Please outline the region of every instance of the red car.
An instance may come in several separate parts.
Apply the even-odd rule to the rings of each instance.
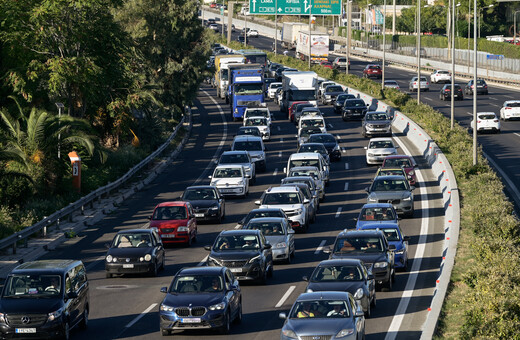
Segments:
[[[413,186],[416,184],[417,178],[415,173],[415,169],[417,166],[412,157],[407,155],[392,155],[390,156],[386,156],[383,161],[381,167],[394,167],[403,168],[406,173],[408,178],[409,184]]]
[[[197,237],[197,222],[190,202],[176,201],[174,202],[165,202],[156,206],[152,215],[150,218],[150,228],[157,228],[160,237],[164,244],[170,244],[181,243],[190,246]]]
[[[211,3],[210,6],[210,8],[216,8],[217,4],[215,3]]]
[[[291,122],[294,122],[294,112],[293,112],[295,109],[297,104],[305,103],[309,103],[306,101],[296,101],[291,104],[291,105],[288,109],[288,117]]]
[[[323,67],[331,69],[333,68],[333,64],[329,61],[324,61],[320,62],[320,65]]]
[[[363,71],[363,77],[368,78],[382,78],[382,68],[378,65],[368,64]]]

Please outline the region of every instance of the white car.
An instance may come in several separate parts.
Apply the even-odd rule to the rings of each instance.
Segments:
[[[316,127],[320,128],[320,129],[322,133],[326,133],[327,132],[326,127],[325,120],[323,116],[316,114],[307,114],[304,116],[300,117],[298,125],[298,129]]]
[[[209,30],[210,29],[216,32],[219,32],[219,28],[218,25],[213,23],[214,24],[210,24],[209,26]]]
[[[245,119],[251,117],[257,117],[262,116],[266,118],[269,126],[270,128],[272,121],[272,115],[267,107],[259,107],[257,108],[246,108],[243,118]]]
[[[320,84],[318,89],[318,93],[317,97],[320,98],[325,90],[326,87],[330,85],[335,85],[337,84],[331,81],[325,81]]]
[[[259,32],[256,30],[252,29],[248,31],[247,34],[248,37],[257,37],[259,36]]]
[[[477,112],[477,122],[476,126],[477,132],[483,132],[487,131],[491,132],[500,133],[501,128],[499,119],[494,112]],[[471,129],[475,129],[475,123],[473,119],[471,122]]]
[[[396,146],[391,138],[372,138],[369,142],[367,147],[363,147],[366,151],[366,161],[367,165],[377,164],[381,164],[386,156],[396,155],[398,146]]]
[[[211,181],[210,185],[217,187],[222,195],[233,195],[247,197],[249,190],[249,176],[245,174],[247,173],[242,165],[220,165],[215,168],[213,175],[208,177],[212,180]]]
[[[387,88],[393,88],[399,90],[400,88],[398,82],[394,80],[385,80],[384,83],[384,87]]]
[[[413,77],[410,82],[409,85],[409,92],[415,92],[418,90],[419,86],[418,79],[417,77]],[[421,76],[420,83],[420,87],[421,91],[429,91],[430,85],[426,77],[425,76]]]
[[[252,182],[256,182],[256,171],[255,164],[250,157],[249,152],[245,151],[226,151],[221,155],[217,165],[240,165],[244,167],[246,173],[249,177]]]
[[[269,124],[266,117],[260,116],[252,116],[254,117],[250,117],[244,118],[243,125],[244,126],[257,126],[260,131],[262,136],[262,140],[269,140],[270,138],[270,131]]]
[[[274,83],[270,83],[267,92],[267,94],[270,99],[274,99],[275,95],[275,93],[277,89],[282,87],[282,83],[280,82],[272,82]]]
[[[232,144],[231,151],[238,151],[236,150],[244,151],[248,151],[252,160],[255,164],[256,169],[260,171],[266,171],[266,162],[265,147],[262,138],[257,136],[245,135],[240,135],[235,137]]]
[[[449,71],[445,70],[437,70],[432,73],[430,77],[431,83],[437,83],[441,82],[446,83],[450,83],[451,81],[451,75]]]
[[[288,160],[287,165],[284,169],[284,173],[288,174],[293,167],[312,166],[317,167],[321,173],[322,178],[326,184],[329,182],[329,176],[330,170],[328,165],[326,161],[320,153],[310,152],[303,152],[301,153],[297,153],[291,154]]]
[[[519,119],[520,117],[520,100],[512,100],[508,101],[504,101],[503,106],[500,110],[500,119],[505,120],[515,119]]]

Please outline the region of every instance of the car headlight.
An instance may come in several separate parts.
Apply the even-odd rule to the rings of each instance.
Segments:
[[[275,247],[276,248],[286,248],[287,246],[286,242],[279,242],[281,243],[277,243]]]
[[[169,312],[173,312],[174,309],[175,308],[170,306],[163,304],[160,305],[160,310],[162,311]]]
[[[339,151],[340,149],[339,145],[337,144],[336,144],[333,149],[333,151]]]
[[[325,94],[325,98],[326,98],[330,99],[331,97],[331,95]]]
[[[209,307],[210,310],[221,310],[225,309],[226,305],[224,302],[223,302],[216,304]]]
[[[177,229],[178,232],[186,232],[188,231],[188,227],[186,226],[179,226]]]
[[[6,323],[5,313],[4,315],[4,313],[0,313],[0,323]]]
[[[336,334],[335,338],[342,338],[353,334],[355,330],[352,328],[346,328],[348,329],[343,329],[339,332]]]
[[[411,201],[412,197],[410,196],[403,198],[403,201]]]
[[[377,200],[377,199],[372,197],[368,197],[368,201],[371,202],[376,202]]]
[[[211,257],[209,257],[208,260],[219,266],[221,266],[221,261],[215,258]]]
[[[152,257],[150,254],[146,254],[144,257],[144,260],[148,262],[151,261]]]
[[[303,211],[303,209],[301,208],[297,208],[299,209],[296,209],[295,213],[298,215],[302,213]]]
[[[368,154],[369,157],[373,157],[375,155],[371,153],[368,153]]]
[[[415,175],[414,169],[413,171],[412,169],[409,173],[410,177],[411,176]]]
[[[297,339],[298,337],[295,332],[289,329],[282,329],[282,333],[285,337],[293,339]]]
[[[369,128],[373,128],[373,126],[374,125],[370,124],[365,125]]]
[[[377,262],[375,263],[374,264],[374,268],[385,268],[389,265],[388,264],[387,262]]]
[[[260,259],[261,255],[258,255],[254,257],[249,260],[248,263],[252,263]]]
[[[108,262],[112,262],[113,258],[111,255],[107,255],[109,256],[106,256],[106,261]]]
[[[314,291],[311,289],[307,289],[306,291],[307,293],[311,293]]]
[[[48,319],[49,321],[53,321],[61,317],[62,314],[64,309],[62,308],[59,309],[53,312],[49,313],[48,314]]]
[[[358,288],[355,294],[354,295],[355,298],[357,299],[361,299],[364,295],[364,293],[363,288]]]
[[[235,111],[233,112],[238,113],[238,108],[235,108]]]
[[[395,254],[402,255],[404,254],[405,248],[401,248],[403,249],[395,250]]]
[[[218,205],[210,207],[211,210],[218,210],[219,208],[219,206]]]

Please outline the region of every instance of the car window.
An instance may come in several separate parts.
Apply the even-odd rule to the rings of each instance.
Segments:
[[[262,149],[261,142],[257,141],[236,141],[234,144],[234,150],[245,151],[262,151]]]
[[[181,275],[176,276],[170,287],[170,293],[183,294],[211,293],[221,293],[224,289],[224,283],[221,276],[217,275]]]
[[[347,305],[347,302],[343,300],[315,300],[311,301],[307,300],[305,301],[297,301],[294,305],[290,313],[289,318],[346,318],[350,317],[350,311]]]
[[[327,92],[342,92],[343,90],[344,89],[340,86],[328,86],[326,89]]]
[[[223,154],[220,159],[219,163],[222,164],[234,164],[245,163],[249,163],[249,159],[247,155],[248,154]]]
[[[140,232],[136,233],[124,232],[126,233],[121,233],[116,235],[112,244],[112,247],[117,248],[129,248],[148,247],[152,247],[153,244],[149,234]]]
[[[267,125],[267,120],[264,118],[249,118],[247,119],[246,120],[246,126],[263,126]]]
[[[348,265],[338,265],[336,266],[320,266],[316,268],[312,275],[310,279],[311,282],[334,282],[353,281],[357,281],[362,279],[362,274],[357,266]]]
[[[337,240],[334,248],[334,252],[340,253],[361,252],[381,252],[383,249],[383,243],[379,237],[359,236],[347,236]]]
[[[216,195],[214,190],[212,189],[188,189],[183,196],[184,201],[185,200],[212,200],[216,199]]]
[[[513,102],[509,103],[507,103],[503,106],[508,107],[520,107],[520,102]]]
[[[236,178],[243,177],[242,174],[241,169],[237,168],[225,168],[219,169],[217,168],[214,173],[213,178]]]
[[[392,141],[371,141],[369,144],[369,149],[373,149],[388,148],[395,148],[395,147]]]
[[[245,229],[256,230],[260,230],[264,236],[284,235],[285,233],[283,225],[281,222],[259,222],[251,221],[243,228]]]
[[[366,115],[366,120],[376,120],[374,121],[381,120],[388,120],[388,115],[387,117],[386,113],[371,113]]]
[[[372,185],[372,191],[401,191],[408,190],[407,183],[406,185],[406,180],[397,180],[377,179],[376,177],[376,179]]]
[[[345,102],[345,106],[350,107],[364,107],[366,106],[364,101],[356,99],[357,100],[348,100]]]
[[[478,118],[480,119],[487,120],[491,120],[496,119],[496,116],[493,114],[486,114],[484,115],[479,115]]]
[[[152,218],[152,220],[183,220],[187,218],[187,214],[186,209],[184,206],[165,206],[161,207],[157,207],[154,212]]]
[[[260,244],[258,239],[256,235],[224,235],[218,237],[214,244],[213,250],[217,251],[240,250],[254,250],[260,248]]]
[[[360,220],[365,221],[373,221],[396,220],[396,217],[394,212],[393,209],[384,207],[373,207],[369,208],[362,208],[362,209],[360,213]]]
[[[319,159],[298,159],[294,160],[294,159],[289,162],[289,168],[297,167],[302,166],[314,166],[319,167]]]
[[[297,192],[291,192],[289,193],[268,193],[264,195],[263,204],[266,205],[270,205],[291,204],[301,204],[300,197]]]
[[[399,234],[396,228],[384,228],[383,231],[387,239],[387,241],[400,241]]]
[[[8,277],[4,285],[3,297],[32,298],[55,297],[61,295],[62,289],[62,280],[59,274],[33,274],[29,275],[23,274],[13,274]]]

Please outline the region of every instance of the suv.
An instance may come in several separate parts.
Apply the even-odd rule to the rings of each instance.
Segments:
[[[247,108],[245,109],[243,118],[245,119],[249,117],[257,117],[261,116],[266,118],[269,126],[270,127],[272,123],[272,115],[267,107],[256,107],[254,108]]]
[[[299,187],[292,187],[285,186],[281,187],[273,187],[266,190],[259,201],[255,201],[255,204],[260,205],[260,208],[281,208],[286,214],[290,221],[294,222],[292,224],[293,228],[299,229],[306,232],[308,228],[309,220],[309,213],[305,205],[309,203],[305,198]]]
[[[409,217],[412,217],[414,213],[414,197],[412,192],[415,188],[414,186],[410,186],[406,177],[402,176],[379,176],[374,179],[371,186],[364,189],[368,192],[367,203],[391,203],[397,212]]]
[[[327,86],[332,85],[337,85],[337,84],[331,81],[324,81],[320,83],[318,89],[318,93],[317,97],[320,99]]]
[[[273,263],[272,246],[269,244],[260,230],[227,230],[220,233],[211,247],[210,245],[203,247],[210,252],[207,261],[207,266],[226,267],[240,280],[257,280],[264,284],[266,283],[267,277],[271,277],[273,273]]]
[[[333,68],[336,69],[342,69],[344,70],[347,66],[347,61],[346,57],[336,57],[334,61],[333,62]],[[348,65],[348,69],[350,69],[350,61],[349,59]]]
[[[342,117],[343,121],[347,121],[351,119],[356,118],[363,119],[367,111],[367,104],[362,99],[356,98],[358,99],[348,99],[344,102],[342,110]]]
[[[352,94],[342,93],[337,96],[333,106],[334,106],[334,112],[337,114],[341,114],[342,112],[343,106],[346,100],[349,99],[354,99],[357,97],[356,96]]]
[[[261,133],[262,137],[262,139],[266,141],[270,139],[270,127],[269,129],[270,124],[267,118],[263,116],[251,116],[249,115],[243,119],[243,126],[254,126],[258,127]]]
[[[382,78],[382,70],[381,66],[378,65],[368,64],[363,71],[363,77],[366,78]]]
[[[484,79],[477,79],[477,91],[476,89],[477,94],[482,94],[487,95],[488,93],[488,87]],[[473,95],[474,89],[474,81],[472,78],[465,86],[464,92],[468,95]]]
[[[391,130],[392,121],[386,112],[371,111],[367,112],[362,121],[362,135],[365,137],[370,137],[375,135],[392,136],[392,128]]]
[[[207,185],[202,186],[191,186],[186,188],[184,192],[180,197],[181,202],[182,201],[190,202],[193,208],[194,214],[197,220],[197,221],[206,220],[214,220],[221,223],[225,216],[225,200],[216,187]]]
[[[447,100],[451,100],[451,84],[445,84],[440,91],[440,95],[439,96],[440,100],[446,101]],[[457,100],[463,100],[463,92],[461,86],[455,83],[454,88],[454,99]]]
[[[84,264],[80,261],[62,259],[64,260],[43,260],[24,263],[18,266],[7,276],[0,299],[0,337],[5,338],[16,338],[20,336],[35,338],[62,338],[69,339],[71,329],[77,326],[83,329],[87,327],[90,307],[89,296],[89,285]]]
[[[291,169],[291,168],[298,167],[310,166],[318,168],[320,172],[322,177],[328,186],[329,179],[330,169],[327,163],[323,157],[320,153],[310,152],[303,152],[301,153],[295,153],[290,155],[287,163],[287,167],[283,169],[287,175]]]
[[[367,268],[373,273],[376,283],[385,287],[391,290],[393,282],[395,282],[395,253],[394,255],[395,246],[389,244],[382,230],[353,230],[349,231],[345,230],[338,235],[335,241],[333,248],[324,249],[324,252],[330,254],[330,259],[337,259],[350,258],[362,260]]]
[[[321,102],[323,105],[332,104],[335,102],[337,96],[346,92],[341,85],[328,85],[323,92],[321,98]]]
[[[246,173],[249,177],[251,182],[256,182],[256,176],[255,165],[252,161],[248,152],[246,151],[226,151],[221,155],[217,165],[227,165],[231,164],[242,165],[244,168]]]
[[[252,160],[257,168],[261,171],[266,171],[266,162],[265,147],[261,137],[243,135],[235,137],[232,144],[231,151],[248,151],[250,155]]]

